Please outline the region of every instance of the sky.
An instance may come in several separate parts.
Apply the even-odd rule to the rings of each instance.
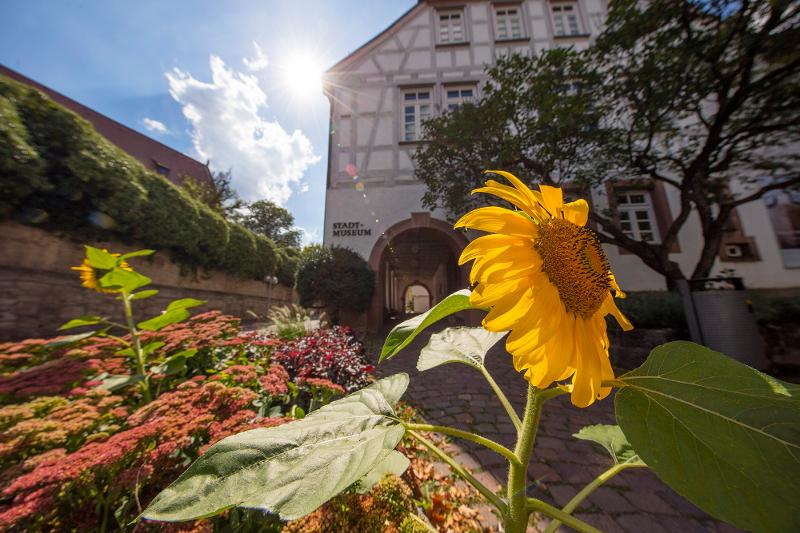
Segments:
[[[0,0],[0,63],[202,162],[210,160],[212,170],[232,170],[235,190],[246,200],[271,199],[290,210],[307,243],[322,240],[328,142],[328,101],[317,84],[318,74],[377,35],[413,5],[415,0],[232,0],[226,1],[98,0],[90,1]]]

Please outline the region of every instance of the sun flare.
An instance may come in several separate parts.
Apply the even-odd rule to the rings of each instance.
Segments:
[[[299,97],[308,97],[321,94],[322,90],[322,79],[323,69],[320,63],[313,55],[305,53],[299,53],[291,57],[284,66],[283,71],[283,80],[288,89],[294,94]]]

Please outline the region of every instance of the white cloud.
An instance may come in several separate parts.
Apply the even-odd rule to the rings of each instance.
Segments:
[[[304,183],[301,184],[299,192],[302,194],[303,193],[305,193],[309,191],[309,184],[304,182]]]
[[[251,59],[245,57],[241,60],[249,70],[254,72],[265,69],[269,65],[268,59],[263,50],[258,44],[257,42],[253,41],[253,45],[255,50],[255,57]]]
[[[305,228],[299,226],[295,226],[295,229],[301,230],[301,245],[304,247],[314,243],[320,243],[321,241],[318,230],[316,229],[309,230]]]
[[[178,69],[166,73],[172,97],[182,105],[183,113],[192,125],[193,145],[201,160],[210,158],[212,168],[216,170],[232,169],[233,186],[244,200],[269,199],[283,205],[292,193],[290,184],[299,183],[306,169],[320,160],[314,153],[310,142],[299,129],[289,133],[276,121],[266,121],[259,115],[267,106],[267,96],[260,87],[256,77],[228,69],[221,58],[211,55],[210,60],[212,82],[203,82]]]
[[[161,122],[157,120],[146,117],[142,121],[146,129],[149,131],[161,134],[165,134],[168,130],[166,126]]]

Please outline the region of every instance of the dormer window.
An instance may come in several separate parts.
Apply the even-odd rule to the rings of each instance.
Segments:
[[[169,167],[167,167],[158,163],[155,163],[156,171],[159,174],[165,177],[169,176],[170,171]]]
[[[438,44],[444,44],[462,43],[466,42],[463,11],[461,10],[450,10],[446,11],[438,11]]]
[[[495,10],[495,34],[497,40],[510,40],[523,38],[523,31],[521,15],[519,7],[497,7]]]

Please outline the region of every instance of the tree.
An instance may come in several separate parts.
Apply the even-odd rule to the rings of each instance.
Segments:
[[[483,183],[482,169],[505,168],[548,184],[574,183],[585,196],[589,187],[622,179],[653,180],[675,189],[681,206],[658,244],[637,240],[625,235],[610,212],[592,211],[591,218],[598,226],[601,240],[629,250],[671,282],[687,277],[669,256],[680,232],[693,212],[699,217],[703,240],[700,256],[688,278],[708,278],[732,212],[739,206],[760,199],[767,191],[800,185],[800,153],[790,147],[800,139],[800,5],[784,0],[770,2],[662,0],[643,3],[633,0],[612,1],[605,29],[594,44],[582,52],[554,49],[535,57],[514,56],[500,61],[489,70],[490,81],[482,100],[426,122],[429,141],[416,152],[417,177],[428,185],[423,204],[461,214],[481,200],[466,197],[467,191]]]
[[[344,310],[363,312],[369,307],[374,290],[375,276],[368,264],[357,252],[344,247],[334,246],[329,248],[321,245],[312,245],[305,248],[302,252],[296,277],[296,287],[300,297],[300,304],[305,307],[326,307],[334,323],[338,323],[340,312]]]
[[[282,246],[299,250],[301,244],[302,232],[294,227],[294,217],[288,210],[268,200],[259,200],[245,205],[237,218],[238,222],[251,231],[267,236],[277,244]]]
[[[230,220],[234,218],[236,213],[244,204],[231,185],[232,177],[231,170],[213,172],[211,182],[198,180],[190,176],[184,176],[182,186],[194,198],[202,202],[227,219]]]

